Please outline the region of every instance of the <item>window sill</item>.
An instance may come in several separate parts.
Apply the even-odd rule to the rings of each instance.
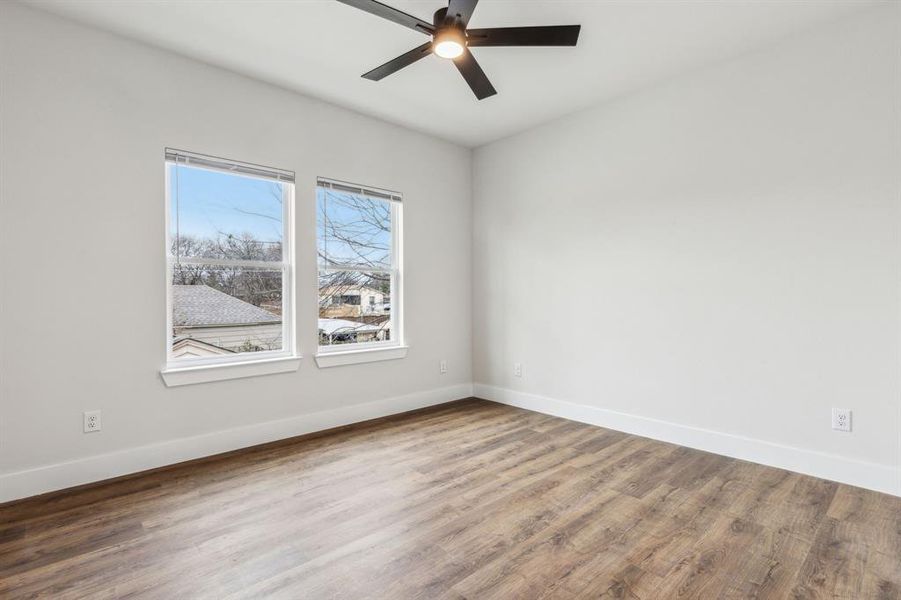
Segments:
[[[161,375],[167,387],[171,387],[242,378],[271,374],[297,371],[300,365],[301,355],[227,364],[204,365],[184,367],[166,368],[161,371]]]
[[[389,360],[400,359],[406,356],[408,347],[404,345],[381,348],[372,348],[343,351],[329,351],[321,352],[316,355],[315,359],[319,368],[325,368]]]

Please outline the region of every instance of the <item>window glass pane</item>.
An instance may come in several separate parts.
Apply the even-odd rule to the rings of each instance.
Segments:
[[[362,270],[371,269],[391,268],[391,205],[390,201],[324,188],[317,188],[317,231],[320,266],[335,266],[358,267]]]
[[[325,272],[319,273],[319,328],[320,346],[354,343],[379,342],[391,340],[391,279],[389,274],[355,271]]]
[[[173,265],[172,288],[172,359],[225,356],[240,353],[279,350],[283,349],[282,328],[283,301],[282,294],[282,270],[274,270],[187,264]]]
[[[284,226],[283,213],[284,183],[239,175],[168,163],[169,174],[170,222],[170,252],[174,258],[199,258],[268,261],[281,261]]]

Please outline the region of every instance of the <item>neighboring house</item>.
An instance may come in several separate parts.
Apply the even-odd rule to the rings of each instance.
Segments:
[[[320,317],[357,319],[373,316],[388,316],[390,309],[390,295],[371,287],[365,286],[338,286],[321,287],[319,294]]]
[[[386,321],[380,324],[373,324],[334,318],[319,318],[318,323],[320,343],[324,345],[347,343],[382,341],[390,339],[390,322]]]
[[[282,348],[282,323],[280,317],[266,310],[205,285],[172,285],[173,320],[173,354],[174,358],[183,357],[214,356],[238,351],[261,350],[277,350]]]
[[[180,337],[173,340],[172,349],[172,357],[175,359],[201,357],[215,356],[233,354],[233,351],[196,339]]]

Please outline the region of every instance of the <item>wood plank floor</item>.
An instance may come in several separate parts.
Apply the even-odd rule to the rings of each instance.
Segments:
[[[280,598],[293,599],[348,598],[433,599],[556,598],[901,598],[901,499],[864,490],[483,401],[467,400],[106,483],[0,506],[0,598]]]

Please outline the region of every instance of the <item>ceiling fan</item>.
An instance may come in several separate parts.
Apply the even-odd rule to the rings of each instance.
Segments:
[[[489,28],[485,29],[467,29],[468,22],[479,0],[449,0],[448,7],[435,11],[432,24],[374,0],[337,0],[343,3],[407,27],[431,37],[430,41],[362,75],[366,79],[377,81],[408,66],[432,53],[444,58],[451,59],[479,100],[489,97],[497,92],[468,48],[474,47],[505,46],[576,46],[581,25]]]

